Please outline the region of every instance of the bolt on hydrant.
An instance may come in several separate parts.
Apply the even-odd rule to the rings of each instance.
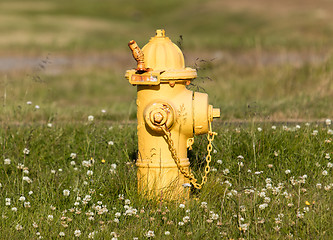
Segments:
[[[188,185],[200,189],[207,180],[207,175],[210,170],[209,164],[211,160],[212,142],[216,133],[212,131],[211,126],[212,119],[220,117],[220,110],[208,104],[208,95],[204,93],[192,92],[186,88],[197,75],[196,70],[185,66],[184,57],[181,50],[165,35],[165,31],[161,29],[156,31],[156,36],[151,38],[149,42],[141,50],[133,39],[128,44],[137,63],[137,69],[127,70],[125,76],[133,86],[137,86],[137,110],[138,156],[137,163],[138,191],[150,198],[161,198],[169,200],[186,199],[190,198]],[[205,174],[202,178],[202,182],[198,183],[189,166],[190,162],[187,156],[187,149],[191,147],[194,142],[194,135],[206,134],[208,141]]]

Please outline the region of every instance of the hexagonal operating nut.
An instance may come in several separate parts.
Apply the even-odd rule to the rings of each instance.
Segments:
[[[160,126],[164,124],[167,121],[168,117],[167,112],[162,108],[155,108],[149,113],[150,117],[150,120],[153,125]]]
[[[159,112],[158,112],[154,114],[153,119],[154,117],[154,122],[158,124],[160,124],[161,123],[163,119],[163,115]]]

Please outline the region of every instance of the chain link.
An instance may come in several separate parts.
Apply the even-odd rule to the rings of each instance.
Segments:
[[[212,145],[214,138],[217,133],[212,131],[211,121],[210,123],[209,121],[209,130],[207,136],[208,143],[207,148],[206,165],[205,170],[205,174],[202,178],[202,182],[197,184],[197,180],[191,170],[188,171],[188,170],[181,166],[179,157],[178,156],[176,150],[174,146],[174,143],[171,137],[171,133],[170,131],[165,124],[161,126],[161,128],[164,132],[165,136],[164,136],[168,144],[169,149],[176,164],[179,170],[185,177],[189,179],[191,184],[197,189],[201,189],[203,185],[207,182],[207,176],[210,171],[211,153],[213,148]]]

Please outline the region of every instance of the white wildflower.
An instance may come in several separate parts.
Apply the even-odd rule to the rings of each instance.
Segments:
[[[225,169],[221,172],[225,175],[228,175],[226,174],[230,173],[229,169]]]
[[[210,211],[210,219],[213,220],[217,220],[219,216],[219,215],[215,213],[212,211]]]
[[[19,199],[19,201],[25,201],[26,198],[23,196],[22,195]]]
[[[15,228],[16,228],[17,231],[19,231],[23,229],[23,226],[19,224],[17,224]]]
[[[108,141],[108,145],[114,145],[114,142],[112,141]]]
[[[90,122],[94,121],[94,116],[93,115],[89,115],[88,118],[89,123]]]
[[[31,101],[27,101],[26,103],[27,105],[31,105],[33,103]]]
[[[39,105],[35,105],[35,109],[40,109],[40,106]]]
[[[88,170],[87,173],[88,176],[92,176],[93,175],[93,171],[92,170]]]
[[[325,176],[327,176],[328,173],[325,169],[323,172],[322,170],[322,175]]]
[[[66,189],[63,190],[63,195],[67,197],[68,196],[70,195],[70,190]]]
[[[327,126],[332,124],[330,123],[332,122],[331,119],[327,119],[326,118],[325,123]]]
[[[74,233],[75,236],[78,237],[81,235],[81,231],[79,230],[75,230]]]
[[[17,212],[17,208],[16,207],[12,207],[11,209],[13,212]]]
[[[4,164],[6,165],[10,165],[11,164],[11,160],[7,158],[8,159],[4,159]]]
[[[66,236],[65,235],[65,233],[63,232],[59,232],[59,236],[62,237]]]
[[[276,126],[274,124],[272,127],[273,130],[276,130]]]
[[[30,153],[30,150],[26,148],[24,148],[23,152],[26,156],[27,155]]]
[[[241,229],[239,230],[245,231],[249,230],[248,229],[249,224],[247,223],[243,223],[245,224],[240,224],[239,228]]]
[[[185,208],[185,205],[184,204],[180,204],[179,207],[180,208]]]
[[[266,203],[262,204],[260,204],[259,207],[260,210],[264,210],[267,206],[268,208],[268,204]]]
[[[50,221],[53,221],[53,217],[54,219],[53,215],[48,215],[47,219]]]
[[[220,160],[217,160],[218,165],[219,164],[222,164],[222,160],[218,159]]]
[[[155,237],[154,231],[149,230],[145,235],[145,236],[149,238],[150,237]]]
[[[185,216],[184,218],[183,216],[183,222],[186,223],[190,221],[190,217],[189,216]]]
[[[72,153],[71,152],[70,157],[73,159],[77,158],[77,154],[76,153]]]
[[[53,126],[52,123],[47,123],[47,127],[51,128]]]
[[[94,239],[96,233],[94,230],[92,233],[91,231],[88,235],[89,240],[90,239]]]
[[[28,183],[32,183],[32,180],[27,176],[23,176],[23,181],[26,181]]]
[[[285,169],[285,174],[290,174],[291,172],[291,170],[287,169],[286,171]]]
[[[169,234],[170,236],[170,231],[165,231],[165,233],[164,234],[168,236]]]
[[[258,127],[257,129],[260,133],[262,130],[262,128]]]
[[[333,163],[329,162],[328,161],[327,166],[328,168],[332,168],[333,167]]]
[[[207,208],[207,202],[201,202],[201,207],[203,208]]]

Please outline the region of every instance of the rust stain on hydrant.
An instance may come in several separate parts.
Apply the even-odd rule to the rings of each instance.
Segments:
[[[164,30],[157,30],[155,35],[141,50],[133,40],[128,44],[137,63],[138,68],[126,71],[126,76],[131,84],[137,86],[138,152],[137,166],[138,190],[149,198],[161,198],[170,200],[189,199],[189,190],[186,186],[190,184],[194,187],[200,189],[207,180],[207,175],[210,169],[209,164],[211,160],[212,142],[216,134],[210,129],[213,118],[220,117],[220,110],[208,104],[208,94],[190,91],[186,87],[197,75],[196,70],[185,66],[184,57],[180,49],[166,36]],[[200,185],[189,168],[190,163],[187,157],[187,148],[191,148],[194,141],[193,135],[207,134],[208,141],[205,172]],[[154,154],[151,153],[154,148]]]

